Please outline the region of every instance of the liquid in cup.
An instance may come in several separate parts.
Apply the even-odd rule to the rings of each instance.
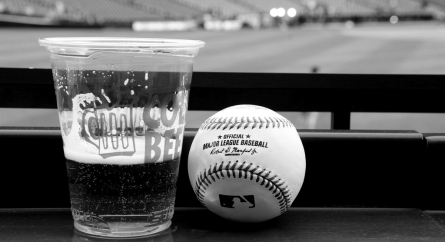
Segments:
[[[156,233],[166,229],[170,226],[174,210],[176,186],[192,73],[193,59],[204,43],[200,41],[148,39],[94,38],[49,38],[39,40],[51,53],[51,61],[65,155],[74,225],[80,231],[101,236],[116,237],[131,237]]]

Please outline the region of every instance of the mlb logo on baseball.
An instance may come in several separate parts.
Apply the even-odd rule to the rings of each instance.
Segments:
[[[238,209],[236,208],[243,208],[247,206],[249,208],[253,208],[255,207],[254,196],[252,195],[240,196],[236,196],[226,195],[220,194],[219,197],[220,203],[222,207]]]
[[[304,180],[306,165],[304,149],[297,131],[291,122],[274,111],[260,106],[250,105],[238,105],[224,109],[206,120],[199,129],[192,144],[189,156],[188,170],[191,184],[199,201],[211,211],[227,219],[242,222],[262,222],[278,216],[285,212],[291,205],[300,191]]]

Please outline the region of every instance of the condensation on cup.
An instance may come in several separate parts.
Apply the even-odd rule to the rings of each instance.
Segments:
[[[174,211],[176,187],[190,88],[192,77],[193,59],[204,45],[202,41],[186,40],[128,38],[45,38],[38,41],[50,52],[51,62],[68,177],[72,212],[75,228],[88,234],[110,237],[130,237],[154,234],[169,228]]]

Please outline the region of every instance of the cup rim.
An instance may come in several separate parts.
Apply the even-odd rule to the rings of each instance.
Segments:
[[[51,37],[49,38],[40,38],[38,43],[42,46],[49,47],[80,48],[103,49],[123,49],[121,48],[130,49],[177,49],[200,48],[205,46],[205,42],[198,40],[175,39],[153,38],[137,38],[115,37]]]

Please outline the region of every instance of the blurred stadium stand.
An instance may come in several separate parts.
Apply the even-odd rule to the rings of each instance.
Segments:
[[[198,23],[208,20],[230,20],[252,22],[252,18],[257,18],[261,26],[272,26],[277,23],[327,22],[344,21],[350,20],[355,22],[368,21],[388,21],[390,16],[397,16],[400,20],[437,19],[444,19],[445,13],[445,1],[441,0],[277,0],[271,1],[265,0],[130,0],[0,0],[0,25],[5,25],[17,23],[31,25],[35,24],[38,18],[47,20],[48,25],[109,26],[129,26],[136,21],[188,21],[192,20]],[[295,9],[295,16],[280,18],[270,16],[271,8]]]
[[[199,10],[189,5],[184,4],[177,2],[166,0],[116,0],[118,1],[134,3],[131,5],[137,7],[141,7],[144,9],[155,9],[155,11],[162,13],[163,16],[168,19],[181,19],[179,20],[188,19],[197,19],[201,18],[203,13]]]
[[[318,1],[317,1],[319,5],[326,6],[328,13],[329,16],[340,18],[347,17],[345,18],[352,17],[368,17],[374,14],[373,13],[372,11],[369,7],[361,5],[357,0],[353,1],[349,0],[320,0]]]
[[[215,17],[226,18],[234,18],[238,15],[256,12],[256,9],[251,9],[242,4],[240,4],[236,1],[224,0],[208,0],[204,1],[198,0],[175,0],[177,1],[194,7],[206,13],[214,15]]]
[[[380,16],[388,16],[392,15],[413,17],[426,16],[430,14],[425,8],[425,4],[424,1],[412,0],[375,0],[371,1],[363,0],[355,0],[355,2],[362,5],[367,7],[372,10],[373,14]]]
[[[137,20],[157,20],[162,19],[163,16],[160,13],[159,15],[149,9],[146,10],[133,7],[133,6],[126,1],[95,0],[94,1],[88,0],[58,0],[70,8],[74,8],[79,10],[84,15],[91,17],[97,23],[106,23],[115,25],[124,24]]]

